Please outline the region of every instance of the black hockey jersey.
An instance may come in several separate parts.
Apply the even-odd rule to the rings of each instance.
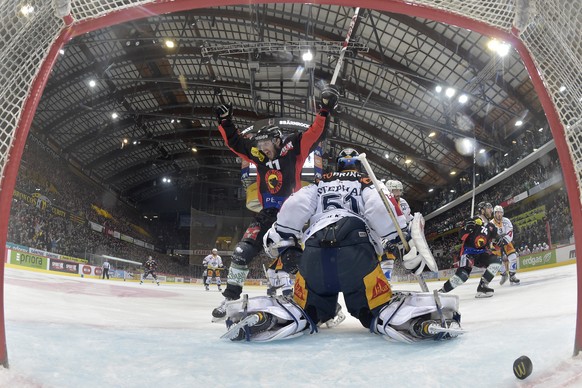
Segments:
[[[491,248],[491,243],[498,235],[497,227],[492,223],[485,221],[479,216],[475,216],[475,217],[465,222],[465,224],[461,232],[461,239],[463,243],[461,254],[480,254]]]
[[[237,129],[230,120],[224,120],[219,128],[223,138],[230,149],[240,157],[247,161],[256,165],[257,169],[257,175],[258,199],[264,209],[271,208],[280,209],[284,201],[295,191],[302,187],[300,181],[302,167],[310,152],[314,150],[324,131],[326,119],[324,115],[318,114],[314,122],[307,131],[287,137],[282,145],[279,156],[274,160],[269,160],[254,144],[254,140],[245,138],[239,134]]]

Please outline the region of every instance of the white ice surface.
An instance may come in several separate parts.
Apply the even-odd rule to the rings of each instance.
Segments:
[[[324,329],[315,335],[305,335],[297,339],[262,344],[233,342],[218,339],[225,330],[224,324],[210,323],[210,312],[223,298],[214,285],[208,293],[199,285],[143,284],[67,277],[6,269],[5,286],[5,305],[9,369],[0,369],[0,387],[323,387],[527,387],[582,387],[582,358],[572,358],[576,319],[576,266],[569,265],[557,268],[521,273],[521,286],[498,285],[499,276],[492,282],[496,295],[488,299],[474,299],[478,279],[472,279],[452,292],[459,294],[463,328],[469,332],[456,340],[439,342],[428,341],[411,345],[391,342],[372,334],[351,317],[335,329]],[[521,355],[528,355],[533,362],[533,374],[524,381],[517,380],[512,373],[512,362]],[[265,294],[265,288],[249,287],[245,290],[252,296]],[[415,284],[395,284],[394,289],[419,290]],[[439,288],[443,282],[429,282],[429,289]]]

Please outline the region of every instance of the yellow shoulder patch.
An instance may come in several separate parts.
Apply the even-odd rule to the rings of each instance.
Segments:
[[[265,157],[263,153],[256,147],[252,147],[251,150],[251,155],[259,159],[260,162],[263,162]]]

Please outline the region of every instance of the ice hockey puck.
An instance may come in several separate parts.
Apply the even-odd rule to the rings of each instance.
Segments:
[[[525,356],[521,356],[514,361],[513,366],[513,372],[517,378],[522,380],[528,377],[532,373],[533,367],[532,362],[529,357]]]

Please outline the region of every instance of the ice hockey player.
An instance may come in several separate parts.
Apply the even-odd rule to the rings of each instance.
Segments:
[[[462,246],[461,246],[459,267],[454,274],[443,286],[439,291],[445,293],[449,292],[466,281],[469,277],[474,266],[486,268],[477,289],[476,298],[493,297],[494,290],[488,287],[489,283],[494,277],[498,271],[501,265],[501,259],[493,254],[491,250],[492,244],[498,236],[497,229],[493,223],[489,222],[492,216],[493,206],[487,202],[480,202],[477,206],[477,215],[469,220],[466,221],[461,231]]]
[[[219,123],[219,129],[226,144],[238,156],[247,161],[256,165],[258,194],[262,209],[250,224],[234,251],[231,264],[228,270],[226,290],[222,293],[225,299],[212,313],[213,321],[225,319],[225,301],[239,299],[249,271],[249,265],[262,249],[262,240],[264,235],[276,219],[277,214],[283,203],[292,193],[301,187],[300,181],[301,171],[305,161],[323,135],[328,116],[336,108],[339,95],[336,89],[329,87],[322,91],[320,109],[313,123],[307,131],[290,135],[284,139],[279,128],[271,125],[261,128],[252,140],[241,136],[232,121],[232,105],[222,105],[215,110]],[[270,281],[274,280],[280,284],[289,282],[287,292],[291,293],[289,274],[295,268],[269,269],[268,276]]]
[[[156,282],[158,286],[160,285],[158,280],[157,277],[156,271],[157,267],[157,263],[153,258],[152,256],[149,256],[147,261],[143,264],[145,269],[140,281],[140,284],[143,284],[143,282],[150,274]]]
[[[516,277],[517,267],[517,254],[513,244],[514,233],[513,232],[513,226],[510,220],[504,216],[504,210],[502,206],[498,205],[494,207],[493,214],[493,219],[490,221],[498,228],[498,238],[495,244],[493,253],[502,259],[502,264],[500,268],[500,272],[501,276],[500,285],[504,285],[509,276],[510,284],[516,285],[520,283],[520,280]]]
[[[231,325],[224,337],[232,340],[265,341],[290,338],[308,332],[315,333],[318,322],[323,322],[335,316],[339,291],[343,293],[349,313],[374,333],[404,342],[411,342],[422,339],[449,338],[459,334],[458,296],[442,295],[442,315],[439,315],[434,295],[430,293],[393,293],[377,259],[377,255],[382,253],[384,241],[391,239],[395,245],[396,229],[380,196],[367,176],[359,172],[359,154],[352,148],[342,150],[337,159],[337,171],[325,174],[314,184],[304,187],[286,201],[277,217],[277,221],[264,237],[265,250],[281,256],[284,261],[300,261],[294,288],[294,301],[263,297],[227,303],[227,325]],[[410,240],[411,250],[404,258],[405,267],[420,273],[426,264],[434,270],[436,266],[424,239],[417,251],[414,240]],[[387,197],[401,229],[407,226],[405,220],[393,197]],[[310,227],[302,234],[303,226],[308,220]],[[306,246],[301,255],[301,239]],[[418,216],[414,225],[419,228],[420,220]],[[285,255],[294,250],[297,254]]]
[[[221,284],[221,280],[220,273],[223,268],[223,264],[221,256],[218,255],[218,250],[215,248],[213,248],[211,254],[206,256],[203,260],[203,265],[206,265],[206,272],[205,287],[206,291],[209,291],[209,286],[214,278],[216,278],[216,283],[218,287],[218,291],[221,292],[222,291]]]
[[[403,186],[401,182],[397,180],[388,180],[385,185],[388,190],[392,193],[406,220],[407,224],[412,221],[413,217],[411,213],[411,209],[407,201],[401,196],[403,191]],[[386,250],[380,259],[382,269],[388,280],[391,280],[394,264],[397,257],[401,257],[403,253],[403,249],[401,245],[399,247],[395,247]]]

